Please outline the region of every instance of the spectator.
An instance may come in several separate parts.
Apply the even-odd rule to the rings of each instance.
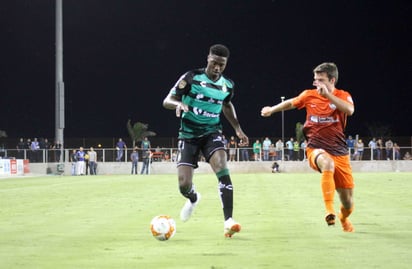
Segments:
[[[390,139],[385,142],[385,146],[386,156],[387,160],[389,160],[393,159],[393,143]]]
[[[362,160],[363,158],[364,147],[364,143],[363,143],[362,139],[359,139],[355,146],[355,149],[354,160]]]
[[[178,154],[178,152],[177,151],[173,151],[172,153],[172,157],[171,158],[172,162],[177,162]]]
[[[55,162],[60,162],[61,158],[62,144],[57,140],[53,146],[52,148],[54,152],[55,160]]]
[[[395,160],[400,160],[400,148],[397,143],[395,143],[393,144],[393,148],[394,156]]]
[[[97,154],[93,147],[90,147],[90,149],[87,153],[89,157],[89,161],[90,175],[97,175]]]
[[[151,161],[151,160],[153,153],[148,149],[146,150],[144,150],[142,154],[142,165],[141,174],[145,173],[148,174],[150,173],[149,168]]]
[[[86,153],[84,151],[83,147],[80,147],[78,151],[76,153],[77,160],[76,167],[76,174],[79,175],[84,175],[85,165],[85,157]]]
[[[305,140],[301,143],[300,147],[302,151],[302,160],[306,160],[306,152],[307,144],[307,140]]]
[[[39,143],[36,137],[35,139],[34,137],[33,141],[32,141],[30,146],[32,159],[31,161],[34,162],[38,162],[39,158],[39,147],[40,149]]]
[[[377,151],[377,155],[376,159],[378,160],[382,160],[382,155],[383,143],[381,138],[379,138],[376,143]]]
[[[235,161],[236,159],[236,153],[237,147],[238,145],[236,140],[234,136],[231,136],[231,137],[228,143],[229,153],[229,160],[231,161]]]
[[[20,138],[20,139],[16,147],[17,149],[17,159],[24,159],[25,157],[25,153],[26,145],[23,138]]]
[[[261,144],[259,140],[258,141],[257,139],[253,145],[254,161],[260,161],[261,147],[262,149]]]
[[[276,152],[275,145],[272,143],[269,148],[269,157],[270,161],[274,161],[276,158]]]
[[[71,168],[71,175],[74,176],[78,173],[76,173],[77,171],[77,154],[76,149],[73,149],[71,155],[70,154]]]
[[[131,174],[138,174],[138,168],[139,154],[137,150],[137,148],[136,146],[133,150],[133,151],[130,156],[130,157],[132,164]]]
[[[275,161],[272,165],[272,173],[279,173],[280,172],[279,168],[279,164],[276,162]]]
[[[288,151],[288,156],[287,154],[288,158],[286,159],[290,160],[293,160],[293,147],[294,139],[292,138],[290,138],[290,140],[286,142],[286,147]]]
[[[89,173],[89,167],[90,169],[89,161],[89,157],[88,152],[85,152],[84,158],[85,168],[85,174],[88,175]]]
[[[293,143],[293,147],[294,155],[293,160],[297,161],[300,160],[300,146],[299,141],[294,141]]]
[[[243,161],[249,161],[249,148],[248,150],[249,145],[248,142],[245,142],[241,139],[238,144],[240,149],[241,159]]]
[[[147,137],[145,137],[143,141],[141,143],[141,149],[144,150],[150,150],[151,148],[151,144]]]
[[[376,160],[378,155],[377,144],[375,136],[368,144],[369,147],[371,151],[371,160]]]
[[[403,158],[403,160],[412,160],[412,157],[410,153],[408,152],[406,152]]]
[[[282,160],[282,157],[284,148],[284,144],[282,140],[280,138],[276,143],[275,147],[276,151],[277,160]]]
[[[27,160],[28,158],[30,162],[33,162],[33,159],[32,154],[33,156],[31,149],[31,140],[29,137],[26,141],[26,146],[25,146],[27,157],[26,155]]]
[[[355,145],[355,141],[351,135],[349,135],[346,141],[347,147],[348,145],[349,152],[349,156],[351,156],[355,153],[354,151]]]
[[[271,144],[272,144],[271,140],[267,137],[266,136],[263,142],[262,142],[263,158],[264,161],[268,161],[269,159],[269,149]]]
[[[121,139],[123,138],[119,138],[118,143],[117,141],[116,148],[117,154],[116,161],[120,162],[122,159],[124,152],[125,149],[127,149],[126,143]]]

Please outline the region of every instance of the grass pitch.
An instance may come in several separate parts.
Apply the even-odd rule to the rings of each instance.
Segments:
[[[202,200],[191,219],[185,223],[180,222],[179,213],[185,200],[179,195],[176,175],[162,175],[86,176],[80,177],[54,176],[0,179],[0,267],[9,269],[20,268],[62,269],[67,268],[206,268],[211,269],[248,268],[410,268],[412,263],[410,252],[412,245],[412,201],[411,197],[412,173],[355,173],[355,211],[351,217],[356,233],[343,233],[339,224],[329,228],[324,221],[324,209],[320,190],[319,173],[297,174],[232,174],[235,191],[234,218],[242,224],[242,231],[231,239],[223,237],[223,215],[217,191],[217,181],[213,174],[197,174],[194,180],[198,190],[202,193]],[[177,221],[177,234],[169,241],[161,242],[154,239],[149,232],[149,221],[158,214],[168,214]],[[336,210],[340,206],[336,195]]]

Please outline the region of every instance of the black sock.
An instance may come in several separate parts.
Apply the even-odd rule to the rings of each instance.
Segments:
[[[219,191],[223,207],[224,220],[225,219],[226,220],[232,217],[233,211],[233,188],[230,176],[227,169],[226,170],[224,174],[219,176],[219,172],[217,174],[219,181]]]
[[[190,186],[179,186],[180,193],[185,197],[187,198],[193,203],[197,201],[197,195],[195,191],[194,185],[193,184]]]

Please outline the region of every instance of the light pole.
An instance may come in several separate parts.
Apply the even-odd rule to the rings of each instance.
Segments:
[[[284,110],[280,111],[282,112],[282,161],[284,161]],[[281,96],[281,102],[283,103],[285,99],[285,96]]]

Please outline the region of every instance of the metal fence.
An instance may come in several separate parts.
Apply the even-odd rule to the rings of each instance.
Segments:
[[[32,150],[26,149],[22,150],[14,149],[0,149],[0,158],[29,159],[31,163],[66,162],[70,162],[70,154],[79,148],[68,148],[63,150],[47,149]],[[270,150],[268,151],[259,150],[256,154],[252,148],[237,148],[233,157],[233,161],[274,161],[278,160],[291,161],[301,161],[305,160],[305,153],[303,149],[289,152],[286,148],[281,151]],[[383,149],[379,150],[375,150],[365,147],[362,153],[351,150],[351,159],[355,161],[380,160],[403,160],[408,154],[410,155],[412,151],[412,147],[400,147],[399,150],[389,150]],[[176,161],[178,153],[177,147],[163,148],[157,147],[149,149],[153,152],[152,161]],[[94,148],[97,154],[97,162],[115,162],[118,155],[118,149],[114,148]],[[129,162],[131,153],[133,152],[133,148],[126,148],[123,152],[120,162]],[[140,160],[142,157],[142,151],[139,150]],[[228,156],[228,160],[230,160],[229,150],[227,150]],[[83,150],[87,153],[88,147]]]

